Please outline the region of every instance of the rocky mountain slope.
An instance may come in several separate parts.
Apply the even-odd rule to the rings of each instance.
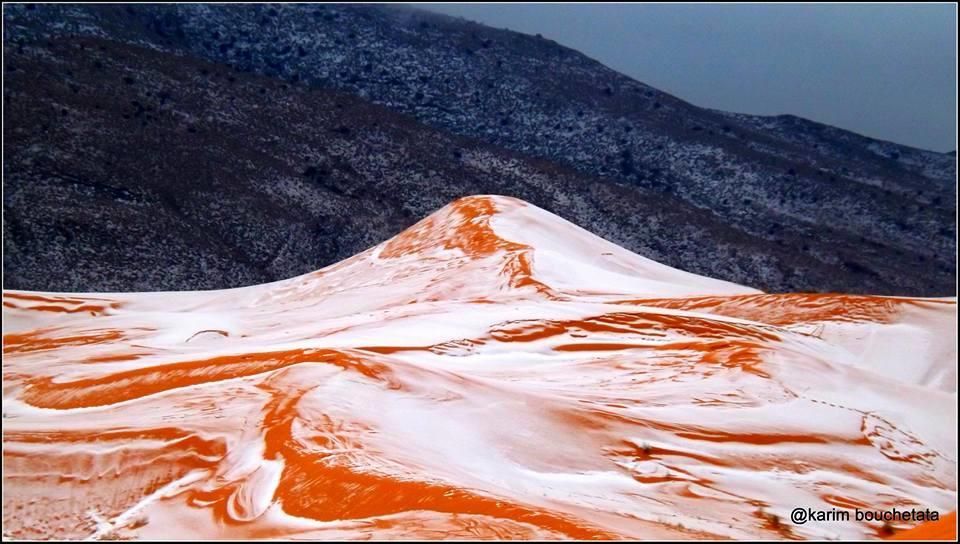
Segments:
[[[424,12],[378,6],[209,6],[184,4],[147,6],[5,5],[5,280],[10,287],[41,289],[167,289],[233,286],[288,277],[346,257],[392,235],[453,197],[481,192],[523,197],[637,252],[683,269],[775,291],[834,291],[924,295],[953,293],[955,282],[955,157],[881,142],[789,116],[764,118],[699,109],[615,72],[554,42]]]
[[[459,199],[382,244],[320,271],[278,282],[230,290],[169,293],[73,294],[4,291],[3,524],[6,539],[110,539],[605,539],[872,539],[911,527],[919,521],[878,522],[855,519],[793,523],[789,512],[800,505],[817,510],[927,511],[943,515],[956,509],[956,299],[760,293],[754,289],[679,271],[632,253],[516,198],[482,196]]]

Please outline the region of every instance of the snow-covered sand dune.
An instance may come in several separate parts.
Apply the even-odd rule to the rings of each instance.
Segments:
[[[672,269],[613,245],[537,207],[506,197],[482,196],[460,199],[387,242],[318,272],[270,284],[210,292],[103,294],[4,292],[3,521],[5,536],[17,538],[115,537],[164,538],[871,538],[881,535],[879,523],[837,522],[790,523],[793,507],[956,510],[956,300],[833,295],[773,295]]]

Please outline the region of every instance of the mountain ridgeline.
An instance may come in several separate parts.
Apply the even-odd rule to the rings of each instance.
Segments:
[[[386,239],[459,196],[494,193],[520,197],[642,255],[677,268],[770,291],[824,291],[908,295],[953,295],[956,275],[956,157],[875,140],[792,116],[760,117],[699,108],[631,79],[552,41],[413,9],[368,5],[4,5],[4,287],[53,291],[181,290],[232,287],[287,278],[337,262]]]

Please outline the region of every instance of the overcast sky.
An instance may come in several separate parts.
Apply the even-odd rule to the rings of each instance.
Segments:
[[[738,112],[760,114],[794,114],[877,138],[938,151],[954,150],[956,145],[956,34],[957,16],[954,4],[898,5],[822,4],[818,5],[540,4],[420,4],[420,8],[459,16],[495,27],[544,36],[579,51],[631,77],[700,106]]]

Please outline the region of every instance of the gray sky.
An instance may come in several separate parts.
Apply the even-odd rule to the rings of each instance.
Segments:
[[[625,74],[699,106],[752,114],[793,114],[885,140],[942,152],[956,149],[956,9],[953,4],[899,5],[820,4],[816,5],[562,4],[421,4],[417,7],[462,17],[495,27],[542,35],[581,52]]]

